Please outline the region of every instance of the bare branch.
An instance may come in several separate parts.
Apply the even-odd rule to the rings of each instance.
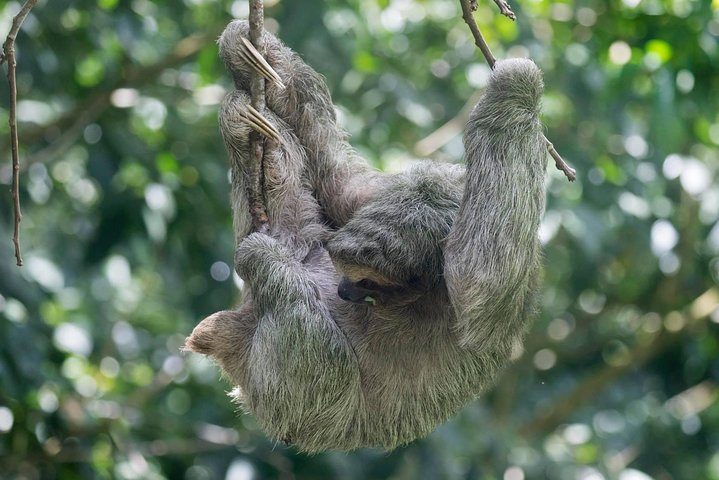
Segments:
[[[472,12],[477,9],[476,2],[473,3],[474,7],[470,6],[470,0],[460,0],[461,7],[463,13],[462,17],[467,24],[475,40],[475,45],[480,49],[486,60],[489,66],[493,69],[497,59],[494,57],[479,28],[474,18]]]
[[[23,266],[20,245],[20,224],[22,218],[19,189],[19,174],[20,170],[19,155],[19,147],[16,116],[17,102],[15,42],[18,33],[26,17],[37,2],[37,0],[27,0],[13,20],[11,29],[3,45],[3,51],[0,57],[0,64],[8,62],[7,76],[10,94],[9,117],[9,122],[11,142],[13,172],[12,177],[12,192],[14,211],[14,228],[13,241],[17,266]]]
[[[562,171],[570,182],[574,181],[576,178],[576,170],[568,165],[559,154],[550,141],[544,136],[545,141],[547,145],[547,149],[550,155],[555,161],[555,166],[558,170]]]
[[[459,0],[461,5],[463,14],[462,17],[469,27],[477,46],[481,51],[485,58],[490,68],[494,69],[496,59],[493,55],[480,30],[473,16],[472,11],[476,9],[476,1],[472,0]],[[544,138],[548,152],[555,161],[555,165],[558,170],[562,171],[570,182],[576,180],[576,171],[565,162],[556,150],[551,142],[545,136]],[[495,0],[502,10],[500,3],[507,3],[500,0]]]
[[[253,131],[250,136],[251,167],[247,191],[251,215],[253,222],[253,227],[256,232],[267,233],[269,229],[269,220],[267,216],[264,198],[264,167],[263,163],[264,151],[264,138],[259,132]],[[260,58],[264,56],[264,43],[262,39],[264,16],[263,4],[262,0],[251,0],[249,20],[250,30],[250,40]],[[265,106],[265,80],[260,70],[253,72],[251,79],[251,105],[257,112],[261,112]]]
[[[3,46],[3,52],[0,56],[0,66],[6,61],[10,61],[14,56],[14,43],[18,33],[26,17],[37,2],[37,0],[27,0],[25,4],[22,7],[20,11],[13,19],[11,29],[7,36]]]
[[[495,4],[499,7],[501,14],[509,18],[514,21],[516,20],[516,16],[512,10],[508,2],[504,0],[494,0]]]

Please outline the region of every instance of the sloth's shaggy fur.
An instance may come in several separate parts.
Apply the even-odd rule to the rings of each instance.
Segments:
[[[540,70],[529,60],[498,61],[486,92],[473,111],[464,136],[466,167],[425,162],[404,173],[389,175],[373,171],[351,148],[336,120],[329,92],[322,78],[271,34],[265,32],[266,58],[287,85],[285,91],[267,84],[267,108],[261,113],[280,131],[281,142],[266,141],[266,199],[271,228],[270,235],[252,234],[245,188],[250,154],[247,125],[239,119],[249,103],[249,68],[239,53],[239,36],[248,37],[247,22],[231,22],[220,39],[220,53],[233,77],[237,89],[227,96],[220,113],[221,127],[231,160],[236,239],[236,269],[250,289],[240,309],[219,312],[200,322],[186,342],[189,349],[212,356],[237,388],[236,398],[270,436],[290,442],[306,452],[376,446],[391,449],[425,435],[489,387],[520,343],[532,314],[540,254],[537,233],[543,208],[546,153],[538,115],[543,87]],[[345,302],[337,296],[338,282],[345,271],[361,267],[393,282],[392,294],[374,304]]]

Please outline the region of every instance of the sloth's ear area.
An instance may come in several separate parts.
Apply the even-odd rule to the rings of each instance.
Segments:
[[[212,357],[219,366],[224,376],[235,383],[241,383],[245,372],[254,331],[253,321],[247,316],[252,314],[246,309],[241,307],[240,310],[228,310],[215,313],[202,320],[195,328],[190,336],[186,339],[183,351],[191,351]]]
[[[190,351],[210,356],[217,357],[231,345],[231,339],[233,335],[233,328],[236,323],[240,321],[240,314],[236,311],[227,310],[215,313],[207,317],[196,326],[192,333],[186,340],[183,349],[185,351]]]

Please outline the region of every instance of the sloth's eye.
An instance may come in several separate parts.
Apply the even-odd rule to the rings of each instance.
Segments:
[[[381,288],[380,285],[375,282],[368,279],[362,279],[356,283],[356,286],[363,289],[372,290],[377,290]]]

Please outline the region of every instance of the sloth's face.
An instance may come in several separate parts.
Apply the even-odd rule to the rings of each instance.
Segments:
[[[325,247],[339,275],[338,296],[346,301],[391,307],[408,305],[440,284],[443,267],[443,243],[449,231],[456,208],[454,203],[449,202],[445,205],[435,199],[440,195],[433,192],[427,193],[407,181],[378,192],[352,216],[347,223],[333,233]]]
[[[340,277],[337,292],[339,297],[344,300],[355,303],[364,303],[374,306],[396,306],[410,303],[414,301],[425,292],[418,279],[412,278],[405,281],[390,278],[375,270],[366,266],[351,264],[341,260],[332,260]]]

